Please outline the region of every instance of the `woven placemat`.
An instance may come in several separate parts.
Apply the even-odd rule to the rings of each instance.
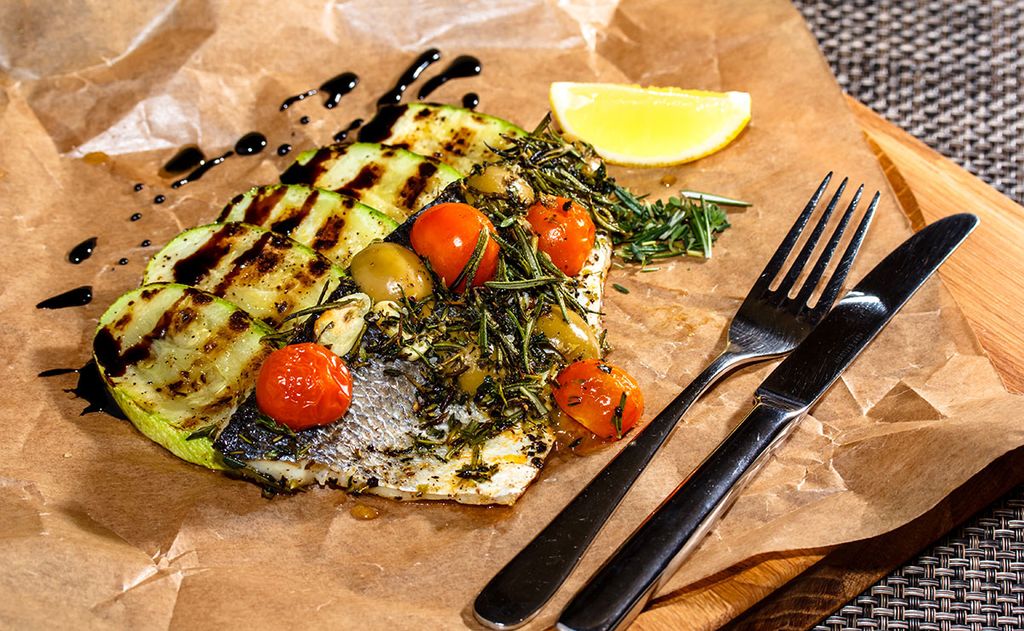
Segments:
[[[795,0],[830,62],[839,82],[847,92],[1018,202],[1024,203],[1024,162],[1020,154],[1024,144],[1024,3],[1019,0],[917,1],[847,1]]]
[[[854,599],[814,627],[814,631],[912,630],[931,631],[1019,631],[1024,627],[1024,493],[1021,488],[961,526],[937,544]]]
[[[1024,203],[1024,166],[1018,154],[1024,146],[1024,1],[932,1],[834,2],[795,0],[821,45],[841,85],[847,92],[1018,202]],[[1024,490],[1022,486],[823,620],[813,631],[915,630],[928,631],[1007,631],[1024,629]]]

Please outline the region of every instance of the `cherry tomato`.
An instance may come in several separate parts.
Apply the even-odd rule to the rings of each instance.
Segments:
[[[450,287],[471,259],[481,230],[486,229],[494,232],[493,224],[482,212],[472,206],[461,203],[442,203],[425,210],[414,222],[410,236],[411,245],[418,254],[428,260],[435,273]],[[489,239],[472,282],[473,286],[479,286],[494,277],[498,259],[499,247],[494,240]],[[464,279],[455,290],[464,291],[466,283]]]
[[[604,438],[620,438],[636,424],[642,415],[644,406],[642,393],[635,379],[623,370],[597,359],[588,359],[572,363],[561,371],[556,378],[554,397],[559,408],[565,413],[595,434]]]
[[[528,209],[526,218],[539,237],[538,248],[549,256],[554,264],[568,276],[575,276],[580,273],[593,248],[595,241],[595,227],[588,211],[576,202],[563,197],[554,197],[534,204]]]
[[[295,430],[332,423],[340,419],[348,410],[352,397],[352,377],[344,361],[328,349],[316,343],[303,343],[286,346],[270,354],[259,371],[256,386],[256,400],[261,411],[277,421]]]

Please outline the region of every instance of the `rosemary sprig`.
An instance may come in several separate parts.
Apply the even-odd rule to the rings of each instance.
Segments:
[[[569,143],[549,128],[550,118],[545,118],[532,135],[511,139],[511,148],[497,151],[505,161],[519,166],[522,176],[539,192],[573,198],[589,208],[595,223],[611,235],[618,255],[626,261],[646,264],[652,260],[677,256],[710,257],[712,245],[717,235],[730,226],[721,206],[749,206],[747,202],[730,198],[687,190],[668,200],[649,203],[617,183],[610,177],[591,147],[582,143]]]

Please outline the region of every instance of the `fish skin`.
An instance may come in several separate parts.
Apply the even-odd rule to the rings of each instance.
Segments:
[[[326,426],[302,430],[287,438],[254,422],[253,415],[259,413],[252,398],[238,410],[215,444],[216,449],[246,463],[244,472],[283,489],[296,489],[316,483],[398,499],[452,500],[469,504],[512,504],[533,480],[551,449],[554,436],[544,423],[538,423],[531,433],[517,426],[485,442],[480,455],[483,461],[498,467],[489,480],[475,481],[458,477],[458,470],[470,462],[470,449],[446,460],[443,445],[431,451],[414,450],[416,436],[426,436],[413,408],[417,394],[411,380],[418,379],[418,364],[395,359],[388,362],[373,361],[352,369],[354,398],[343,420]],[[484,413],[471,404],[450,406],[451,415],[463,421],[487,419]]]

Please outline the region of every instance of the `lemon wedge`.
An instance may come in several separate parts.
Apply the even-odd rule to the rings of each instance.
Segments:
[[[723,148],[739,135],[751,118],[751,99],[747,92],[716,92],[619,84],[556,82],[551,84],[549,96],[553,114],[564,134],[592,145],[599,155],[610,163],[629,166],[660,166],[684,163],[709,155]]]

